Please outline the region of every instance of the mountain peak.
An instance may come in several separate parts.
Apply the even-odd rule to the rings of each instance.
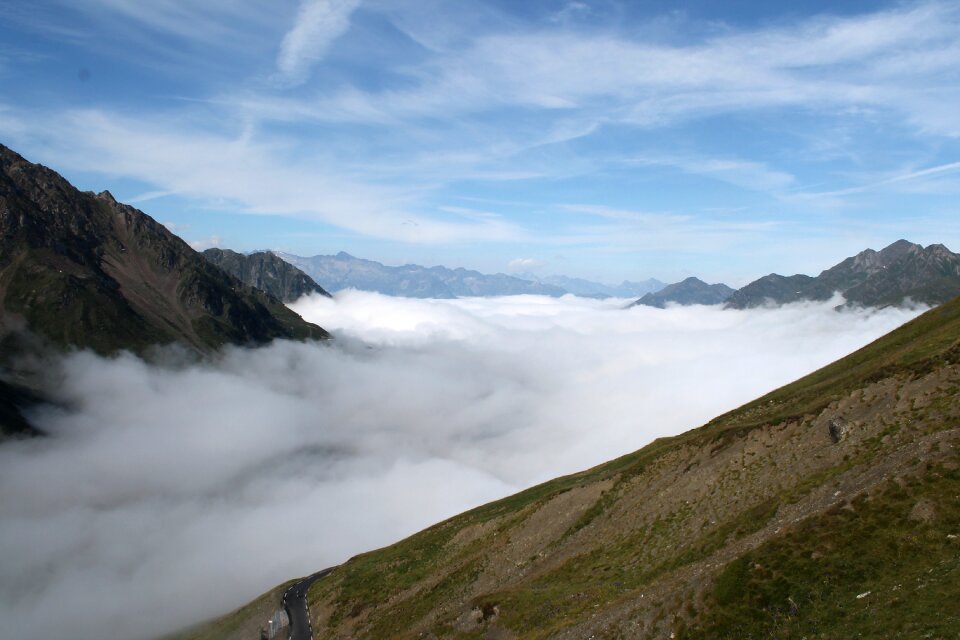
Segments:
[[[118,202],[109,190],[105,190],[98,193],[96,197],[100,200],[102,200],[112,204],[118,204]]]
[[[903,239],[900,239],[881,250],[878,254],[886,265],[901,259],[907,255],[914,252],[923,251],[922,245],[916,244]]]
[[[734,293],[733,289],[722,283],[709,284],[699,278],[691,276],[680,282],[668,285],[655,293],[648,293],[629,306],[648,306],[663,308],[669,303],[674,303],[682,305],[693,305],[698,304],[709,305],[720,304],[724,302]]]

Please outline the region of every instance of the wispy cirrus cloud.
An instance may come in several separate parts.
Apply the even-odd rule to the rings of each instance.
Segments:
[[[298,84],[306,80],[310,66],[322,58],[335,40],[346,32],[350,25],[350,16],[360,4],[362,0],[303,0],[293,26],[284,36],[277,59],[277,67],[282,80],[291,84]]]
[[[773,169],[764,163],[739,159],[708,157],[661,155],[630,157],[623,162],[644,166],[664,166],[676,168],[688,173],[704,176],[753,190],[772,192],[792,187],[796,181],[794,176],[782,170]]]
[[[808,191],[795,193],[788,197],[801,201],[828,201],[837,202],[844,196],[869,192],[889,190],[914,190],[918,188],[917,184],[928,184],[939,180],[945,177],[960,173],[960,162],[953,162],[920,169],[911,169],[883,177],[871,176],[872,179],[864,184],[842,189],[830,191]],[[960,182],[954,180],[952,186],[954,191],[960,190]]]
[[[466,217],[463,212],[439,210],[430,216],[417,209],[418,191],[359,181],[339,171],[334,160],[319,154],[307,157],[292,152],[289,141],[276,138],[268,142],[254,139],[243,132],[236,134],[171,125],[162,119],[127,118],[95,109],[63,113],[52,119],[42,140],[46,155],[56,158],[58,167],[112,174],[119,173],[157,186],[161,194],[195,198],[209,208],[261,215],[285,215],[327,223],[368,236],[414,243],[441,243],[473,241],[505,241],[522,237],[524,232],[518,226],[494,213]],[[13,118],[7,130],[0,119],[0,132],[16,133],[17,118]]]
[[[146,3],[135,0],[91,0],[81,3],[55,0],[70,10],[115,24],[119,21],[145,29],[156,34],[163,34],[187,40],[214,43],[231,48],[240,44],[237,40],[239,34],[251,31],[251,27],[269,25],[275,21],[277,12],[256,3],[241,5],[231,0],[206,0],[200,3],[189,0],[156,0]]]
[[[718,113],[781,107],[836,108],[853,104],[873,105],[907,114],[917,125],[940,129],[941,119],[928,92],[955,93],[955,88],[942,82],[943,73],[955,74],[958,54],[956,40],[960,32],[960,11],[950,4],[929,3],[899,7],[864,16],[811,18],[795,26],[729,32],[691,43],[659,44],[632,40],[620,34],[577,31],[571,28],[540,29],[532,31],[483,33],[414,68],[401,71],[411,82],[408,88],[364,91],[354,87],[303,102],[299,98],[285,108],[312,117],[376,122],[388,118],[443,118],[501,108],[586,112],[596,117],[647,126]],[[904,56],[916,57],[921,63],[908,68],[897,61]],[[282,101],[273,103],[275,114],[283,111]],[[957,133],[950,125],[946,133]]]

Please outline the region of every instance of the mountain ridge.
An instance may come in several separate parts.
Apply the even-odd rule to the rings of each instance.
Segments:
[[[311,278],[301,270],[269,251],[259,251],[246,254],[236,252],[228,249],[211,248],[200,253],[203,257],[232,276],[250,286],[265,292],[285,303],[290,303],[311,292],[331,298],[329,293],[321,287]]]
[[[489,275],[459,267],[453,269],[442,266],[425,267],[413,264],[391,267],[375,261],[355,257],[342,251],[335,255],[322,255],[303,257],[277,251],[276,255],[305,272],[326,290],[335,292],[347,288],[352,288],[405,297],[424,298],[452,298],[464,296],[491,296],[529,294],[559,297],[568,292],[558,287],[529,281],[504,274]]]
[[[837,292],[845,297],[847,305],[874,306],[880,307],[901,304],[908,299],[915,303],[933,305],[941,304],[960,294],[960,254],[955,254],[941,244],[932,244],[926,247],[901,239],[878,251],[866,249],[823,271],[816,278],[800,274],[787,277],[776,274],[769,274],[750,283],[732,294],[726,303],[726,307],[740,309],[754,307],[769,303],[784,304],[801,300],[829,301]]]
[[[276,338],[319,339],[330,337],[323,329],[307,322],[271,297],[244,284],[215,267],[157,221],[133,207],[117,202],[108,190],[97,194],[79,191],[53,170],[31,162],[0,144],[0,303],[4,312],[0,328],[7,339],[24,328],[60,347],[89,348],[104,354],[124,349],[142,353],[156,345],[178,342],[199,353],[207,353],[227,344],[260,344]]]

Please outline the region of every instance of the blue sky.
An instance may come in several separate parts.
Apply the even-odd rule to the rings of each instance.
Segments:
[[[109,190],[165,223],[197,247],[276,248],[303,255],[343,251],[393,264],[408,262],[587,277],[611,282],[652,277],[673,281],[691,275],[738,285],[770,272],[813,274],[868,246],[879,248],[901,237],[960,250],[960,9],[956,2],[805,2],[802,7],[759,1],[661,3],[598,1],[277,0],[266,2],[159,0],[0,0],[0,141],[33,160],[52,166],[83,189]]]

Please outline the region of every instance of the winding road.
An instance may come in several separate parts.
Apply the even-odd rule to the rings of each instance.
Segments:
[[[309,611],[306,600],[306,596],[310,586],[317,580],[329,574],[334,568],[327,568],[303,579],[288,588],[282,597],[282,604],[289,617],[290,623],[290,640],[314,640]]]

